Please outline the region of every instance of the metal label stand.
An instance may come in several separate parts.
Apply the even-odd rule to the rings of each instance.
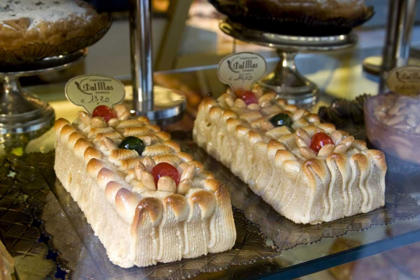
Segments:
[[[379,93],[383,93],[386,88],[385,82],[389,72],[390,71],[395,68],[407,65],[410,53],[411,36],[414,23],[416,7],[416,0],[394,0],[389,2],[389,9],[387,26],[387,30],[383,52],[383,56],[381,70],[379,90]]]
[[[153,86],[153,66],[152,43],[152,13],[150,0],[130,0],[130,35],[131,57],[131,67],[133,86],[133,109],[136,114],[147,116],[151,120],[174,118],[182,114],[186,106],[186,101],[185,96],[180,93],[171,90]]]
[[[301,36],[285,35],[266,32],[248,28],[241,24],[235,23],[229,20],[225,20],[220,23],[220,29],[225,33],[239,40],[246,42],[269,47],[276,49],[280,59],[276,70],[258,83],[265,88],[273,90],[278,93],[281,97],[288,99],[289,104],[296,104],[302,106],[309,107],[315,104],[319,96],[320,92],[316,84],[312,82],[299,73],[295,63],[295,56],[300,52],[318,52],[342,49],[350,47],[357,43],[357,36],[351,33],[349,34],[330,36]]]

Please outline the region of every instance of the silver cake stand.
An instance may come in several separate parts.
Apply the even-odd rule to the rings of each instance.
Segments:
[[[55,117],[54,111],[50,105],[24,92],[20,85],[18,78],[24,76],[31,76],[64,69],[82,60],[87,55],[87,48],[70,54],[47,58],[27,64],[18,65],[0,66],[0,147],[7,148],[10,144],[14,147],[19,146],[23,146],[25,141],[40,135],[52,127]]]
[[[316,103],[319,96],[320,92],[316,84],[312,82],[299,73],[295,63],[295,56],[300,52],[322,52],[349,48],[357,43],[357,36],[352,33],[343,35],[325,36],[301,36],[285,35],[270,33],[248,28],[241,24],[235,23],[229,20],[221,21],[219,26],[222,31],[227,34],[238,40],[263,46],[271,47],[276,49],[279,56],[280,60],[274,72],[264,78],[258,83],[266,89],[270,89],[276,92],[282,97],[288,100],[290,104],[294,104],[302,106],[310,106]]]

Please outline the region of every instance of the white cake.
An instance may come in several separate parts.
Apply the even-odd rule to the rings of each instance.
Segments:
[[[83,211],[88,222],[105,247],[110,260],[115,264],[127,268],[135,265],[141,267],[153,265],[159,262],[171,262],[186,258],[193,258],[212,253],[222,252],[232,248],[236,238],[236,233],[229,194],[226,188],[214,178],[213,174],[204,170],[202,164],[193,160],[189,154],[181,152],[178,144],[170,140],[170,135],[160,130],[158,126],[150,124],[148,118],[127,119],[131,116],[125,107],[116,105],[117,118],[112,118],[107,122],[101,117],[92,117],[84,112],[79,112],[79,118],[72,124],[63,119],[57,120],[55,124],[57,139],[55,169],[57,177]],[[163,176],[158,179],[157,186],[151,171],[156,165],[163,162],[169,163],[179,171],[180,178],[178,186],[171,177]],[[125,136],[134,136],[142,140],[147,146],[141,156],[135,150],[119,149],[117,146]]]
[[[287,218],[297,223],[307,223],[316,224],[371,211],[384,205],[386,163],[384,155],[381,151],[367,149],[365,141],[356,140],[349,133],[335,129],[334,124],[320,123],[318,116],[296,106],[287,104],[285,100],[276,98],[276,93],[263,94],[259,88],[253,91],[258,102],[247,105],[244,100],[229,92],[223,95],[217,100],[206,98],[200,105],[193,132],[194,141],[210,154],[225,165],[277,211]],[[331,143],[316,151],[310,148],[313,136],[318,133],[331,139]],[[274,127],[270,119],[280,113],[286,114],[292,122],[291,127],[284,126]]]
[[[13,274],[15,269],[14,266],[14,260],[7,250],[3,243],[0,240],[0,279],[5,280],[13,279],[11,274]]]

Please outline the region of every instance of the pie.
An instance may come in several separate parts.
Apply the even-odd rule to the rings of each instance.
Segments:
[[[294,15],[298,17],[305,16],[315,17],[320,20],[328,20],[334,18],[343,18],[353,20],[363,17],[366,12],[365,0],[268,0],[264,1],[256,0],[240,0],[241,3],[246,6],[249,11],[264,11],[267,17],[281,17],[287,15]]]
[[[238,95],[229,91],[216,100],[207,96],[200,105],[193,131],[194,141],[211,155],[228,167],[232,172],[246,182],[253,191],[273,207],[277,212],[296,223],[316,224],[371,211],[385,204],[385,175],[387,168],[384,155],[380,150],[369,150],[364,141],[358,140],[345,131],[337,130],[333,124],[321,123],[318,116],[278,98],[274,92],[264,94],[260,88],[256,88],[254,92],[248,91]]]
[[[211,172],[204,170],[202,164],[193,160],[192,156],[181,151],[179,145],[171,140],[171,136],[161,130],[159,126],[152,125],[146,117],[131,118],[130,113],[123,105],[116,105],[113,110],[105,106],[98,106],[92,115],[82,111],[71,125],[67,120],[61,119],[57,120],[54,127],[57,137],[55,168],[57,177],[84,213],[88,222],[106,249],[109,258],[113,263],[125,268],[136,266],[143,267],[153,265],[159,262],[171,262],[224,251],[231,249],[236,239],[236,232],[229,194],[226,188],[216,180]]]
[[[37,44],[47,44],[56,46],[61,44],[76,37],[89,37],[94,35],[101,29],[108,25],[109,20],[107,14],[98,14],[88,3],[79,0],[0,0],[0,48],[6,50],[16,50],[29,45]]]

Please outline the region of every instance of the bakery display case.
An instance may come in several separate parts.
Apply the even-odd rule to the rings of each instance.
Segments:
[[[248,90],[233,90],[218,80],[218,66],[214,65],[154,72],[143,60],[150,59],[147,37],[136,29],[145,26],[138,21],[131,34],[136,34],[131,45],[139,47],[141,51],[133,51],[133,79],[121,79],[126,99],[120,104],[98,103],[93,111],[85,110],[66,100],[65,83],[55,83],[25,86],[24,91],[48,104],[54,112],[55,124],[51,129],[18,145],[0,150],[0,269],[5,279],[275,279],[416,279],[420,275],[418,269],[420,234],[420,169],[418,156],[420,109],[417,95],[392,92],[378,95],[378,82],[365,75],[361,63],[365,57],[382,54],[382,47],[361,48],[303,56],[298,61],[305,76],[323,90],[313,107],[303,108],[259,83]],[[186,105],[180,117],[171,121],[155,120],[135,112],[140,95],[150,88],[168,89],[184,94]],[[58,58],[77,57],[44,69],[58,74],[58,68],[82,59],[87,53],[84,49]],[[89,87],[75,80],[84,95],[96,90],[106,91],[106,83]],[[266,74],[277,70],[279,58],[266,59]],[[15,65],[19,69],[37,75],[39,69]],[[413,86],[417,75],[403,76]],[[326,66],[321,71],[311,71],[311,65]],[[54,58],[47,57],[30,64],[45,63]],[[143,86],[145,77],[153,81]],[[335,66],[331,69],[326,67],[332,61]],[[133,13],[130,20],[139,20]],[[264,30],[266,36],[273,30]]]

